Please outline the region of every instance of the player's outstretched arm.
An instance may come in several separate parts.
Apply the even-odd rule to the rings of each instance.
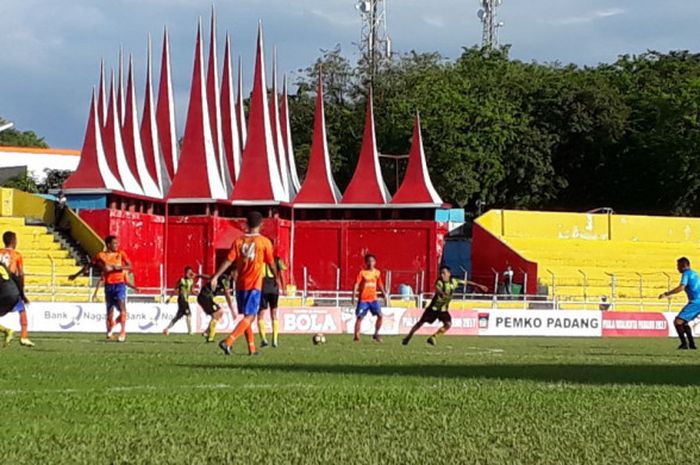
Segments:
[[[665,292],[659,295],[659,299],[661,299],[666,298],[684,291],[685,289],[685,285],[681,284],[675,288]]]
[[[216,289],[218,282],[218,280],[221,276],[233,263],[233,261],[226,259],[219,267],[215,273],[211,278],[210,282],[212,289]]]
[[[467,285],[468,285],[472,286],[478,289],[484,293],[485,293],[488,291],[488,287],[484,285],[471,281],[468,280],[463,282]]]
[[[89,263],[83,266],[79,271],[71,275],[70,274],[68,278],[70,281],[74,281],[77,277],[85,275],[93,264]]]

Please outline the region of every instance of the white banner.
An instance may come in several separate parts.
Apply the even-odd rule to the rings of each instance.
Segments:
[[[602,316],[600,311],[558,311],[536,310],[477,310],[479,322],[479,335],[494,336],[557,336],[580,337],[600,337],[602,333]]]

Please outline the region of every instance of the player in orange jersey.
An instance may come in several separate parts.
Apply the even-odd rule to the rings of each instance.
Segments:
[[[119,242],[116,236],[110,235],[105,238],[106,250],[98,253],[91,262],[69,278],[72,280],[85,273],[91,265],[101,270],[104,284],[107,315],[107,338],[112,340],[114,327],[119,323],[121,327],[118,342],[124,342],[126,338],[126,328],[127,312],[125,303],[127,286],[126,279],[126,272],[131,269],[132,264],[126,253],[119,249]],[[115,307],[119,312],[119,321],[115,324],[114,317],[114,311]]]
[[[377,290],[381,291],[386,301],[387,293],[381,277],[381,273],[376,267],[376,257],[370,253],[365,256],[365,268],[359,272],[353,289],[352,302],[354,306],[356,297],[357,297],[356,318],[354,333],[354,340],[359,342],[361,323],[368,312],[377,317],[373,339],[375,342],[382,342],[379,333],[383,320],[381,309],[377,294]]]
[[[273,275],[275,275],[279,286],[279,276],[274,259],[273,248],[271,241],[259,233],[262,222],[262,215],[256,211],[252,211],[247,216],[247,234],[235,240],[226,259],[219,267],[211,281],[212,288],[216,288],[218,280],[221,276],[231,265],[235,264],[236,274],[236,297],[238,312],[244,316],[230,335],[218,344],[227,356],[232,353],[231,347],[236,339],[245,333],[250,355],[257,354],[251,325],[259,312],[263,279],[265,272],[265,264],[269,267]]]
[[[29,301],[24,293],[24,277],[23,256],[16,250],[17,244],[17,236],[15,232],[7,231],[2,235],[4,248],[0,249],[0,262],[3,263],[14,279],[20,292],[20,298],[17,303],[11,311],[19,314],[21,330],[20,341],[20,345],[27,347],[33,347],[34,343],[28,338],[28,328],[27,307]],[[7,328],[5,331],[5,345],[9,344],[13,336],[13,332]]]

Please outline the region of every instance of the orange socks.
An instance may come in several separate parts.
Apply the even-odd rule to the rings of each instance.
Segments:
[[[233,345],[233,342],[243,334],[250,328],[251,321],[245,318],[244,317],[237,325],[234,330],[226,339],[226,343],[229,347]]]
[[[113,313],[113,311],[109,311],[107,314],[106,322],[107,332],[111,333],[115,325]]]
[[[21,338],[24,339],[28,338],[28,321],[26,313],[26,311],[23,311],[19,313],[21,329]]]
[[[253,331],[250,325],[249,325],[247,329],[245,331],[245,335],[248,346],[249,352],[250,354],[254,354],[256,351],[255,343],[255,339]]]
[[[123,336],[126,332],[126,325],[127,315],[125,310],[120,312],[119,316],[119,320],[121,325],[121,333]]]

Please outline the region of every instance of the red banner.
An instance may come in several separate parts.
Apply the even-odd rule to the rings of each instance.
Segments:
[[[603,312],[603,331],[602,335],[605,337],[669,337],[669,325],[665,316],[663,313],[638,313],[616,312]]]

